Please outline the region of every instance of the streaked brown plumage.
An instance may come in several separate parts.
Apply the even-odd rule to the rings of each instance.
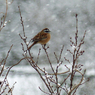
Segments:
[[[50,39],[51,38],[50,31],[48,28],[46,28],[44,29],[31,39],[33,43],[33,44],[28,47],[28,50],[30,50],[32,46],[33,46],[38,43],[42,44],[40,45],[45,45]]]

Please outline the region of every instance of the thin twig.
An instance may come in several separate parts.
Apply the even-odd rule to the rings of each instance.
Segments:
[[[48,95],[52,95],[51,94],[44,91],[39,87],[40,90],[44,93]]]
[[[38,62],[39,58],[41,49],[40,47],[39,51],[36,64],[38,64]]]
[[[64,45],[63,45],[60,53],[59,60],[60,61],[62,54],[64,47]]]
[[[4,63],[0,73],[0,77],[4,69],[6,62],[7,59],[11,50],[13,46],[13,44],[12,44],[9,50],[5,59],[4,58]]]
[[[55,52],[54,53],[55,57],[57,61],[58,64],[59,62],[59,61],[57,56]]]
[[[6,19],[8,8],[8,1],[6,0],[6,11],[3,16],[4,18],[3,23],[2,21],[0,27],[1,25],[0,30],[1,31],[5,25],[4,24]]]
[[[22,27],[23,27],[23,32],[25,38],[25,36],[24,26],[23,22],[20,9],[20,6],[18,6],[20,15]]]

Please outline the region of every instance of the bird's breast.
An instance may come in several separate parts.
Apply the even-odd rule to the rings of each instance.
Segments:
[[[43,45],[45,44],[49,41],[51,37],[50,33],[47,33],[46,38],[41,40],[42,41],[37,42]]]

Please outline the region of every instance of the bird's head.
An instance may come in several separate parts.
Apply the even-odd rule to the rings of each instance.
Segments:
[[[46,28],[42,30],[46,33],[50,33],[51,31],[47,28]]]

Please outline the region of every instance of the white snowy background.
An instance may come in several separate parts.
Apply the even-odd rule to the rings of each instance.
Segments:
[[[49,43],[47,44],[50,48],[48,50],[50,57],[51,61],[56,64],[56,61],[53,53],[56,52],[56,54],[59,54],[61,48],[64,43],[64,49],[62,57],[63,57],[64,64],[68,64],[64,61],[64,56],[65,56],[72,61],[71,55],[65,50],[70,49],[71,49],[70,44],[70,36],[74,39],[76,28],[76,22],[75,15],[77,12],[78,16],[78,23],[79,33],[78,37],[80,41],[86,29],[87,33],[85,38],[85,42],[82,48],[85,52],[84,54],[79,60],[80,63],[83,64],[83,69],[87,69],[87,71],[86,75],[91,77],[90,81],[82,86],[81,86],[77,95],[85,95],[83,94],[90,95],[94,95],[95,91],[94,92],[95,86],[95,0],[14,0],[12,4],[8,6],[8,10],[7,19],[6,17],[7,24],[0,33],[0,59],[4,58],[11,45],[13,44],[13,47],[9,57],[7,61],[8,64],[14,64],[18,62],[21,57],[22,59],[22,54],[21,43],[22,41],[19,36],[19,33],[22,34],[22,27],[20,19],[19,11],[18,6],[20,6],[21,11],[24,23],[25,31],[26,34],[28,38],[28,41],[39,32],[44,28],[48,27],[51,31],[51,39]],[[33,73],[31,72],[36,73],[35,71],[31,71],[33,70],[26,61],[23,61],[19,66],[12,69],[15,73],[14,74],[10,73],[8,77],[9,78],[9,82],[11,85],[16,81],[17,83],[15,84],[14,93],[13,95],[42,95],[42,93],[39,89],[38,87],[40,86],[44,88],[44,86],[40,79],[38,75],[32,74]],[[39,62],[44,68],[44,63],[48,62],[47,61],[45,54],[43,50],[41,50],[41,52]],[[38,44],[33,47],[31,51],[33,53],[34,57],[37,57],[38,52],[40,47],[41,49],[41,45]],[[0,12],[5,12],[5,0],[0,0]],[[2,17],[2,14],[0,14],[0,17]],[[9,0],[10,3],[11,0]],[[25,65],[27,64],[28,66]]]

